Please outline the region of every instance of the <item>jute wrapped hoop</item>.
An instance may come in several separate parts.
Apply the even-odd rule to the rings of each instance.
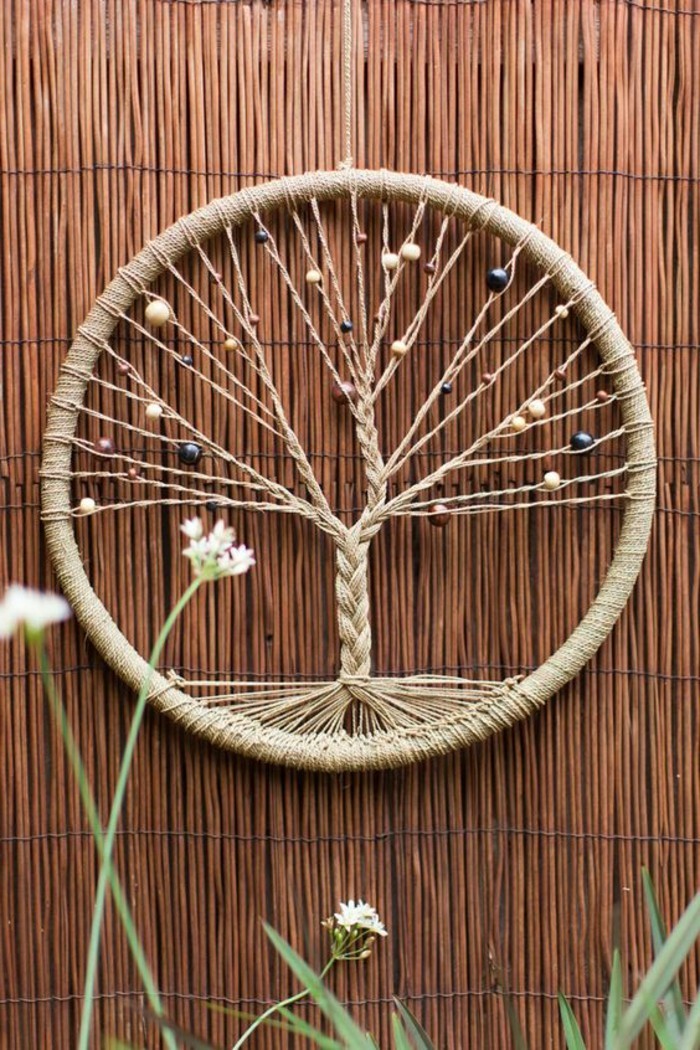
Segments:
[[[655,451],[649,406],[631,348],[609,308],[579,268],[552,240],[514,213],[466,189],[423,176],[347,169],[306,174],[264,184],[215,201],[171,226],[123,268],[94,305],[81,327],[64,364],[49,412],[42,465],[42,506],[48,546],[61,585],[94,645],[108,663],[134,690],[140,686],[148,665],[120,631],[89,583],[74,535],[70,476],[72,445],[90,377],[119,320],[145,288],[184,255],[213,236],[271,210],[295,208],[338,199],[399,201],[431,208],[500,237],[548,275],[562,302],[571,303],[582,326],[590,333],[613,382],[627,445],[626,499],[623,522],[613,560],[592,606],[561,648],[528,677],[500,682],[481,682],[441,676],[372,677],[366,560],[372,539],[390,514],[408,511],[399,500],[388,501],[369,395],[361,389],[354,413],[357,435],[367,467],[368,507],[353,527],[344,527],[330,511],[291,430],[286,441],[311,496],[302,511],[333,538],[336,546],[336,593],[341,644],[340,669],[337,680],[309,684],[268,685],[248,694],[241,690],[242,703],[226,708],[208,706],[186,692],[186,683],[155,674],[150,703],[185,728],[224,748],[257,758],[302,768],[331,771],[394,767],[482,740],[540,707],[584,666],[608,635],[630,595],[648,543],[655,498]],[[265,704],[287,704],[292,700],[298,709],[337,712],[330,720],[310,720],[306,729],[286,728],[281,718],[273,724],[259,715]],[[343,716],[351,703],[371,714],[351,732]]]

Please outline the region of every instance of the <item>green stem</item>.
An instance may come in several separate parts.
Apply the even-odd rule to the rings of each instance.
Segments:
[[[310,992],[309,988],[304,988],[298,993],[278,1003],[272,1005],[258,1017],[254,1021],[237,1041],[232,1050],[239,1050],[248,1039],[255,1029],[269,1017],[280,1009],[292,1005],[307,996]],[[319,979],[323,979],[330,970],[337,959],[333,955],[319,975]]]
[[[54,719],[60,731],[65,751],[78,786],[83,807],[88,819],[101,861],[104,861],[104,843],[101,823],[77,742],[72,731],[65,707],[54,688],[43,632],[35,643],[37,650],[44,690]],[[155,983],[138,936],[129,906],[112,863],[108,861],[108,877],[113,896],[128,942],[133,957],[146,992],[151,1009],[159,1017],[165,1016]],[[166,1032],[165,1037],[167,1045],[173,1050],[178,1050],[172,1033]]]
[[[118,824],[136,744],[145,711],[154,670],[171,630],[180,615],[206,577],[197,575],[182,595],[167,618],[154,646],[138,698],[121,763],[113,801],[103,842],[103,857],[97,886],[88,951],[82,1016],[77,1050],[89,1050],[89,1040],[93,1008],[94,991],[100,945],[101,931],[109,873]]]

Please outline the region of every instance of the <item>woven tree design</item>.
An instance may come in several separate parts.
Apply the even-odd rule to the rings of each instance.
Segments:
[[[224,746],[296,764],[326,768],[392,765],[486,736],[538,706],[581,667],[607,634],[628,596],[645,549],[654,495],[654,454],[648,405],[632,353],[612,314],[570,257],[534,227],[487,199],[432,179],[344,170],[283,180],[218,201],[174,225],[121,270],[80,328],[52,402],[43,465],[44,522],[59,575],[89,633],[108,660],[135,686],[144,664],[108,617],[86,579],[72,530],[75,517],[167,502],[187,506],[299,515],[331,538],[335,549],[339,668],[336,680],[311,684],[191,683],[171,677],[155,682],[153,703]],[[420,674],[402,678],[374,676],[368,575],[371,543],[388,520],[401,516],[423,517],[440,528],[458,516],[613,501],[623,504],[626,514],[614,561],[593,607],[563,647],[532,675],[489,681]],[[263,337],[243,265],[242,238],[252,238],[280,280],[313,352],[321,357],[339,410],[350,414],[364,469],[365,505],[350,523],[333,508],[291,420],[277,360]],[[483,231],[500,236],[510,252],[487,276],[483,295],[458,341],[450,348],[405,433],[389,447],[380,432],[381,408],[414,352],[469,243]],[[158,389],[115,345],[112,335],[118,325],[189,372],[206,391],[270,437],[293,463],[299,485],[283,484],[217,439],[213,428],[183,412],[168,390]],[[567,317],[576,318],[579,335],[553,370],[532,374],[521,401],[492,411],[463,446],[434,461],[450,432],[497,390],[502,377],[523,364]],[[348,233],[353,274],[342,272],[334,258],[322,208],[327,201],[337,201]],[[479,471],[494,476],[505,466],[531,469],[531,478],[514,487],[441,486]],[[120,483],[118,498],[107,502],[77,501],[70,486],[105,477]],[[284,256],[266,216],[281,209],[298,240],[298,253]],[[422,274],[421,293],[399,332],[394,305],[418,267]],[[614,405],[620,417],[608,432],[570,431],[573,423]],[[126,409],[119,419],[85,402],[90,383],[120,398]],[[77,434],[78,419],[85,416],[126,434],[129,440],[88,439]],[[617,444],[625,449],[612,467],[597,470],[596,449]],[[210,293],[184,271],[182,257],[194,258],[207,275]],[[223,237],[228,282],[218,268],[209,243]],[[70,460],[74,451],[98,455],[98,466],[82,469]],[[368,240],[363,221],[368,207],[376,209],[376,236]],[[163,273],[178,294],[170,300],[153,285]],[[193,317],[205,318],[213,339],[201,338]],[[410,207],[400,233],[392,209]],[[532,279],[515,281],[522,263]],[[503,334],[517,328],[518,338],[509,343]],[[176,463],[156,452],[177,452]]]

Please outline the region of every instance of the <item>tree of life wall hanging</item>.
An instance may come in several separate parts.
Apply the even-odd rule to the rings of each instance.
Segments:
[[[246,542],[245,524],[255,520],[294,522],[298,588],[303,590],[309,559],[325,564],[333,583],[322,606],[301,631],[336,647],[334,673],[322,677],[249,670],[244,645],[230,646],[231,618],[245,634],[244,598],[226,593],[238,580],[211,588],[229,608],[225,623],[208,596],[192,629],[210,633],[211,667],[189,669],[183,638],[178,668],[163,666],[153,679],[151,703],[183,727],[229,750],[279,763],[329,771],[397,766],[478,741],[535,711],[579,671],[605,640],[630,595],[648,543],[655,495],[655,451],[648,403],[632,350],[613,313],[569,255],[535,226],[487,197],[423,175],[361,170],[345,162],[338,170],[302,174],[247,188],[190,213],[146,245],[116,276],[81,323],[51,399],[42,464],[42,508],[48,546],[62,587],[93,644],[124,681],[137,690],[144,678],[149,637],[133,623],[125,631],[110,613],[109,571],[151,575],[165,593],[179,555],[177,525],[191,515],[231,521]],[[405,528],[430,532],[433,544],[455,546],[460,579],[440,582],[468,592],[462,653],[457,669],[385,673],[375,667],[375,637],[392,629],[392,573],[374,578],[373,551]],[[476,665],[468,641],[486,607],[500,601],[504,634],[537,580],[536,566],[553,534],[546,522],[565,519],[571,542],[561,568],[561,587],[576,587],[581,563],[577,545],[599,543],[594,517],[600,509],[615,509],[618,525],[611,557],[597,556],[596,595],[555,651],[535,665],[519,656],[514,667]],[[529,521],[526,559],[502,547],[508,594],[483,569],[485,544],[499,544],[514,519]],[[345,7],[346,143],[350,143],[350,4]],[[100,522],[119,520],[119,550],[104,550]],[[339,433],[354,447],[352,477],[337,454]],[[252,606],[288,602],[283,588],[272,589]],[[431,631],[444,631],[453,604],[448,595]],[[321,400],[325,426],[308,405]],[[408,631],[412,612],[403,608],[399,623]]]

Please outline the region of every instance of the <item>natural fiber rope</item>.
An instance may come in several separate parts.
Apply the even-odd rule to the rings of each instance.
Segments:
[[[251,218],[259,223],[263,211],[315,202],[343,198],[352,201],[354,227],[358,228],[357,197],[384,200],[384,244],[388,246],[388,201],[404,201],[416,206],[416,217],[427,205],[500,237],[538,267],[595,340],[606,372],[612,379],[629,451],[626,467],[588,477],[606,478],[626,472],[625,515],[613,562],[590,610],[562,647],[525,680],[490,683],[416,675],[403,678],[372,678],[366,558],[371,541],[385,519],[393,514],[428,513],[429,503],[416,503],[426,478],[387,502],[387,476],[424,445],[423,436],[383,464],[378,448],[370,379],[400,273],[386,277],[384,301],[371,345],[367,334],[353,354],[361,394],[354,417],[368,471],[368,503],[353,527],[343,525],[305,477],[308,461],[300,445],[294,458],[310,501],[278,485],[284,511],[304,514],[333,536],[337,553],[337,606],[342,648],[338,681],[252,689],[251,683],[233,683],[233,694],[220,694],[217,704],[192,697],[166,677],[155,675],[151,701],[179,723],[217,744],[257,757],[303,767],[332,770],[393,766],[484,738],[538,707],[580,669],[609,633],[634,584],[648,539],[655,493],[655,454],[648,405],[631,349],[609,309],[573,261],[540,231],[505,209],[466,190],[421,176],[344,170],[303,175],[251,188],[202,208],[167,230],[125,266],[91,310],[73,344],[50,407],[42,468],[42,501],[48,544],[62,585],[97,648],[124,679],[138,688],[146,669],[145,661],[127,642],[95,594],[85,574],[71,525],[71,451],[88,381],[115,327],[133,303],[165,269],[175,275],[177,259],[222,230],[233,248],[232,230]],[[269,479],[218,446],[176,414],[177,418],[207,449],[243,473],[242,484],[268,491]],[[287,450],[298,440],[280,409],[273,405],[274,417]],[[468,462],[467,449],[428,476],[433,479]],[[253,359],[261,370],[267,368],[256,336]],[[473,348],[470,341],[457,348],[457,367]],[[546,503],[523,503],[526,507],[585,502],[558,498]],[[285,265],[273,243],[268,250],[281,270]],[[468,498],[450,497],[456,514]],[[243,297],[242,319],[250,316],[250,302]],[[507,508],[485,503],[471,512]],[[502,423],[489,436],[504,439]],[[266,394],[274,400],[274,384],[270,376]],[[620,497],[598,494],[585,501]],[[482,435],[471,451],[486,442]]]

